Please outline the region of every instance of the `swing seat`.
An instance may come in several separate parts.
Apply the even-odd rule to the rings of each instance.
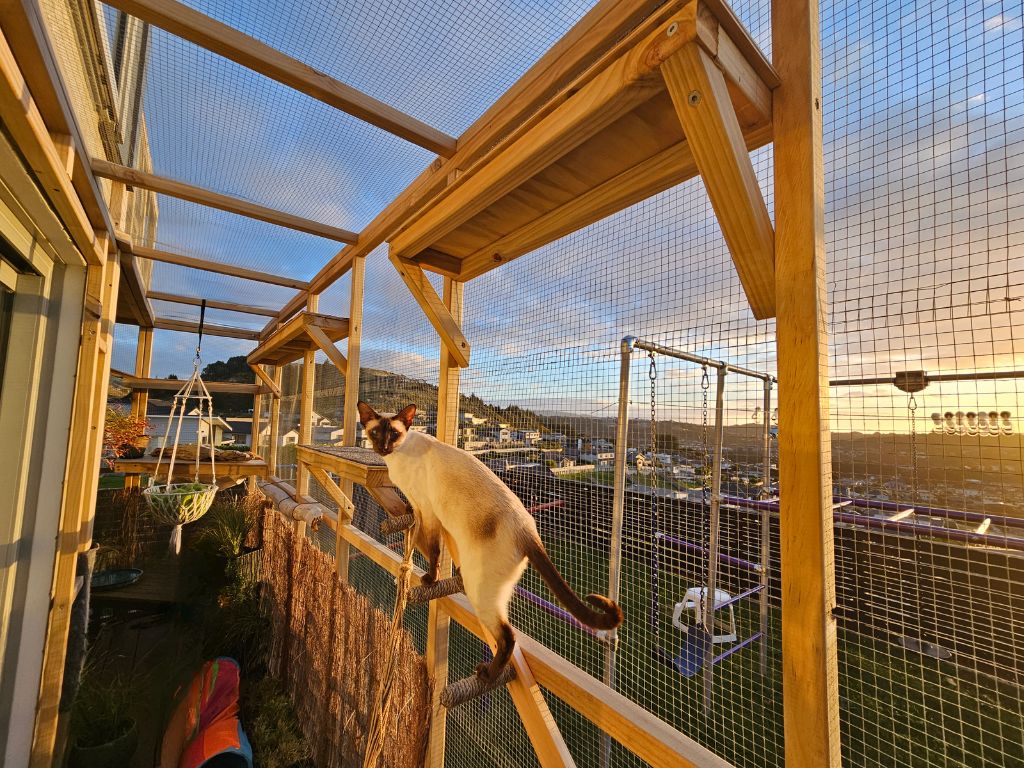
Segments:
[[[672,666],[683,676],[688,678],[693,676],[704,667],[705,661],[708,657],[712,641],[711,633],[701,625],[693,625],[688,628],[680,653],[672,662]]]

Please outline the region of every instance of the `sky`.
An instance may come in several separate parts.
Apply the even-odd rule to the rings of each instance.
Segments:
[[[1023,368],[1021,328],[1024,264],[1024,33],[1019,2],[872,2],[824,2],[822,8],[827,233],[831,363],[835,378],[887,376],[901,370],[966,371]],[[702,186],[698,179],[654,197],[474,281],[466,291],[466,329],[474,354],[462,386],[492,401],[584,414],[615,412],[618,340],[628,333],[762,370],[774,371],[774,324],[751,318]],[[157,30],[153,37],[144,106],[156,172],[348,229],[360,230],[432,160],[430,153]],[[190,4],[452,135],[458,135],[588,9],[590,2],[241,3],[207,0]],[[158,247],[307,279],[340,249],[336,243],[161,196]],[[363,363],[436,382],[437,340],[380,249],[368,261]],[[842,429],[907,430],[906,396],[890,387],[851,387],[833,393],[833,424]],[[156,264],[154,289],[277,308],[292,291]],[[1024,387],[1014,383],[933,386],[920,396],[922,415],[937,410],[1018,409]],[[666,366],[661,400],[685,419],[700,415],[699,373]],[[195,342],[185,334],[157,332],[153,374],[188,373]],[[735,3],[736,12],[770,55],[767,2]],[[730,382],[730,420],[745,421],[760,396],[755,388]],[[207,361],[249,352],[252,343],[210,338],[203,353]],[[135,331],[118,328],[114,367],[132,366]],[[771,147],[753,154],[754,166],[771,210]],[[347,280],[321,298],[321,312],[347,313]],[[262,318],[212,312],[211,322],[261,328]],[[158,315],[195,320],[193,308],[160,303]],[[646,381],[646,362],[634,364],[637,387]]]

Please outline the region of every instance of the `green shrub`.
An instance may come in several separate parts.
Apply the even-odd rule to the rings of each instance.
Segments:
[[[249,737],[253,751],[254,763],[262,768],[313,768],[311,752],[300,730],[291,702],[278,682],[272,678],[267,677],[254,681],[243,678],[241,700],[241,711],[242,723]]]

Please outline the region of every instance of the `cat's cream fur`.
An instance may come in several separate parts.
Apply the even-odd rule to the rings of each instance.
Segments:
[[[481,664],[476,671],[484,679],[494,679],[508,661],[515,639],[508,621],[508,604],[528,562],[536,567],[557,597],[578,620],[597,629],[610,629],[622,622],[622,609],[604,596],[588,595],[589,605],[577,596],[553,566],[541,542],[533,519],[518,497],[497,476],[473,455],[424,433],[409,431],[417,406],[410,405],[394,416],[382,416],[365,403],[359,402],[360,419],[374,447],[387,464],[391,479],[408,499],[420,525],[416,545],[429,562],[427,582],[436,579],[440,544],[443,538],[461,572],[466,595],[483,624],[499,644],[490,665]]]

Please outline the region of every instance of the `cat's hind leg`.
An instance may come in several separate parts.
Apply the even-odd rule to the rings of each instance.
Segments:
[[[439,564],[441,549],[441,529],[437,520],[433,516],[418,514],[419,524],[417,531],[415,545],[427,561],[426,573],[421,581],[425,586],[435,582],[439,574]]]
[[[509,662],[515,643],[515,634],[508,620],[508,605],[516,585],[525,567],[525,559],[520,563],[502,562],[503,558],[494,556],[494,552],[480,551],[477,558],[464,555],[462,574],[465,592],[481,623],[494,639],[496,646],[491,661],[479,664],[476,669],[477,676],[484,682],[495,680]],[[483,555],[489,555],[486,564],[482,560]]]

